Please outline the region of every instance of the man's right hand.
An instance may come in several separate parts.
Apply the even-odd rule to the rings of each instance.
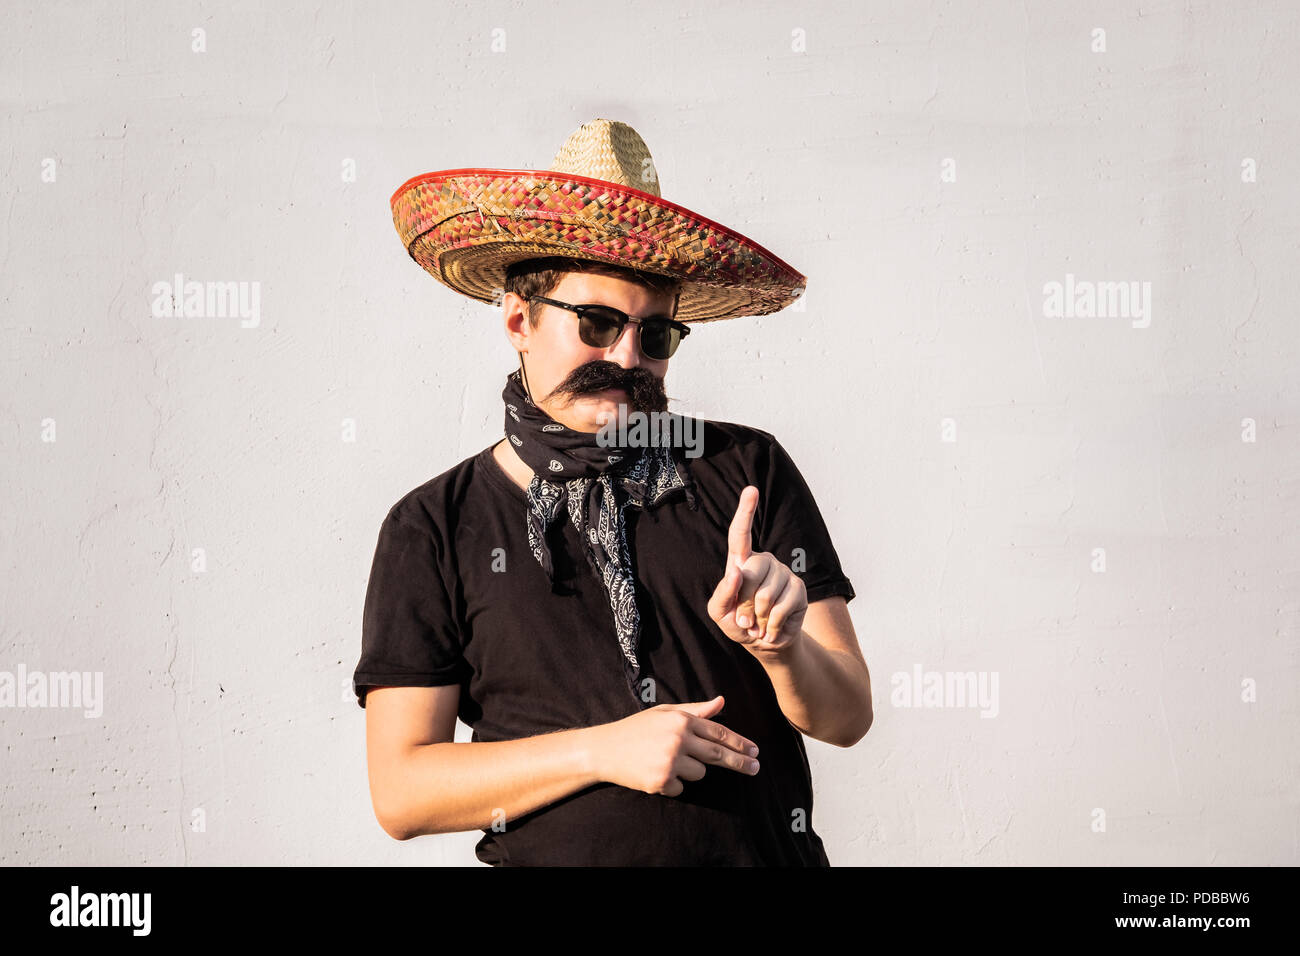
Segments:
[[[684,792],[683,780],[695,781],[703,778],[709,763],[751,775],[758,773],[757,748],[752,741],[707,718],[718,713],[724,705],[724,698],[718,696],[709,701],[677,704],[662,704],[614,722],[591,728],[593,768],[602,780],[644,792],[674,797]]]

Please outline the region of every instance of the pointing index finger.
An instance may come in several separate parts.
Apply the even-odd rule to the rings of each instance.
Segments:
[[[742,564],[751,556],[751,529],[758,498],[758,488],[748,484],[741,492],[737,509],[728,531],[728,544],[729,558],[734,563]]]
[[[719,743],[737,753],[755,758],[759,752],[759,748],[749,739],[712,720],[696,717],[691,722],[692,729],[697,736],[706,740]]]

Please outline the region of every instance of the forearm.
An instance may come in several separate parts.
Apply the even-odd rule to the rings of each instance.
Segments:
[[[790,648],[781,651],[755,650],[752,645],[746,645],[763,666],[772,684],[783,713],[792,724],[804,733],[817,739],[840,746],[851,746],[865,735],[872,721],[872,708],[868,673],[860,662],[845,654],[828,650],[804,632]]]
[[[588,727],[507,741],[458,743],[448,742],[412,746],[401,759],[393,762],[389,778],[381,782],[383,792],[391,795],[383,821],[385,830],[399,840],[421,835],[489,828],[497,821],[513,819],[601,781],[594,767]]]

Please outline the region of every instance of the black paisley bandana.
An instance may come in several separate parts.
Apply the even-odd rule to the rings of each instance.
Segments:
[[[630,448],[597,445],[597,433],[578,432],[559,423],[535,405],[525,389],[518,369],[509,374],[503,394],[506,436],[517,454],[535,472],[528,488],[527,535],[532,552],[554,586],[554,569],[545,534],[565,498],[569,517],[585,547],[588,563],[607,591],[628,676],[634,684],[641,676],[637,654],[640,624],[635,598],[634,571],[626,542],[623,509],[629,503],[643,508],[656,503],[677,488],[683,488],[691,509],[698,508],[686,463],[665,446]]]

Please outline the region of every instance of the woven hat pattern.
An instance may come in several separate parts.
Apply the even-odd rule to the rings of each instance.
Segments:
[[[597,119],[568,138],[549,170],[455,169],[418,176],[402,185],[392,198],[393,224],[412,258],[435,278],[457,291],[483,302],[497,303],[508,265],[526,259],[558,255],[600,261],[683,279],[677,317],[686,323],[776,312],[791,304],[807,285],[805,277],[751,239],[660,197],[657,172],[641,137],[626,124]]]
[[[572,174],[634,188],[660,197],[658,177],[648,147],[638,133],[627,124],[606,120],[596,120],[577,129],[562,146],[548,169],[553,172]]]

